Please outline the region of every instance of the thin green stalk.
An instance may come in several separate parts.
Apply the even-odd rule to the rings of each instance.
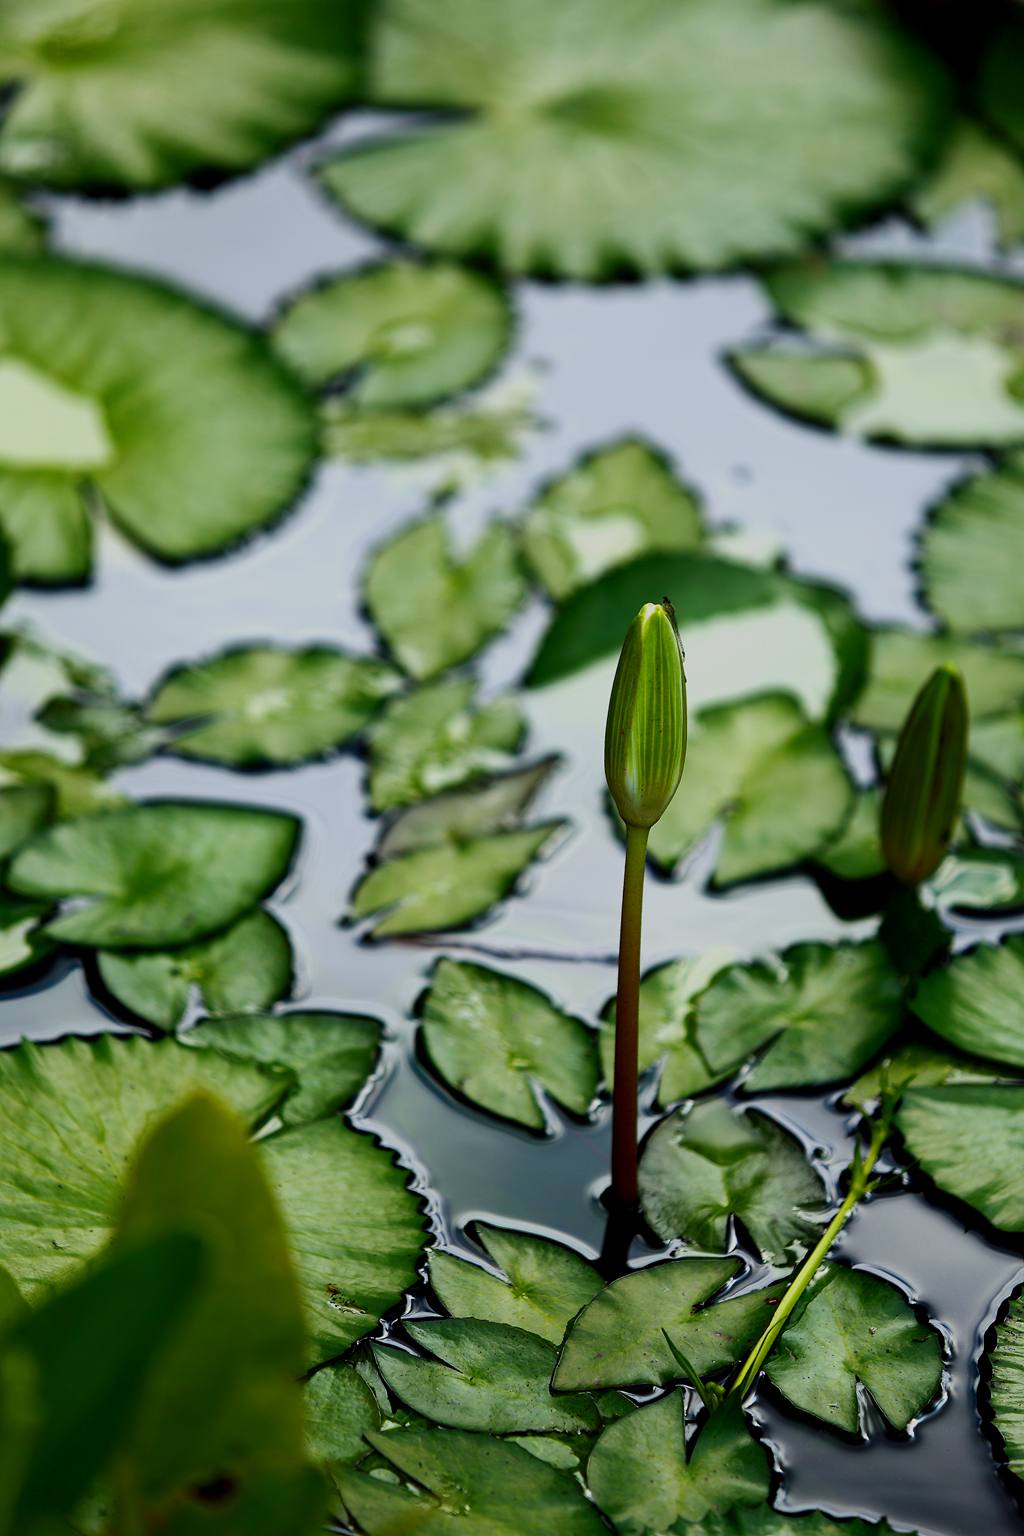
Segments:
[[[615,1049],[612,1128],[612,1192],[619,1205],[635,1205],[638,1200],[637,1122],[640,964],[643,893],[649,828],[628,826],[626,830],[626,845],[621,917],[615,1022]]]
[[[727,1395],[743,1397],[751,1388],[792,1314],[855,1207],[871,1187],[871,1174],[887,1138],[891,1114],[882,1112],[873,1128],[867,1152],[863,1154],[858,1144],[851,1175],[849,1192],[825,1230],[820,1240],[804,1261],[775,1311],[772,1320],[753,1347],[730,1384]]]

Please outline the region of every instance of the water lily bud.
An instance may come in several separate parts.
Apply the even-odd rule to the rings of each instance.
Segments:
[[[671,604],[667,601],[645,604],[626,632],[611,692],[605,739],[605,773],[610,793],[625,825],[648,829],[660,819],[677,790],[683,771],[687,739],[686,690],[683,653]]]
[[[951,664],[938,667],[918,693],[902,726],[883,799],[881,814],[881,843],[888,868],[902,882],[913,886],[927,879],[936,870],[948,851],[959,817],[966,763],[969,718],[965,687],[959,671]]]

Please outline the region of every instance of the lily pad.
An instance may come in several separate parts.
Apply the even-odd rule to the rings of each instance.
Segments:
[[[0,81],[16,88],[0,133],[0,170],[60,189],[90,186],[156,189],[201,172],[241,172],[314,130],[329,111],[344,103],[356,86],[360,39],[358,7],[332,5],[322,0],[298,0],[283,13],[273,6],[240,6],[232,0],[180,7],[169,0],[123,0],[99,10],[87,0],[40,7],[31,0],[9,0],[0,23]]]
[[[640,1197],[645,1216],[656,1233],[667,1240],[678,1236],[701,1248],[720,1252],[727,1247],[731,1219],[740,1222],[766,1261],[783,1263],[819,1235],[825,1212],[826,1193],[820,1177],[807,1160],[799,1142],[772,1119],[754,1110],[732,1110],[720,1099],[678,1110],[659,1125],[646,1145],[640,1165]]]
[[[403,810],[389,821],[378,845],[378,857],[385,859],[453,844],[466,844],[476,838],[516,827],[558,765],[558,758],[549,756],[525,767],[492,777],[483,783],[437,796]]]
[[[898,1096],[911,1086],[933,1086],[949,1083],[993,1083],[999,1075],[992,1065],[915,1040],[909,1040],[884,1057],[880,1062],[858,1077],[843,1095],[843,1103],[858,1109],[863,1113],[872,1113],[880,1103],[884,1093]]]
[[[208,660],[176,667],[158,686],[145,711],[149,722],[180,727],[167,749],[175,754],[249,769],[293,764],[328,753],[345,743],[365,726],[400,683],[394,669],[376,658],[351,656],[339,650],[318,646],[298,650],[261,646],[230,650]]]
[[[693,1442],[688,1457],[684,1441],[685,1412],[683,1394],[676,1391],[606,1427],[588,1462],[588,1481],[594,1497],[621,1536],[678,1536],[694,1524],[703,1532],[706,1519],[740,1505],[759,1505],[768,1501],[769,1473],[766,1453],[751,1437],[737,1401],[733,1398],[711,1415]]]
[[[953,490],[933,512],[921,537],[920,562],[924,599],[932,611],[954,630],[980,635],[1024,630],[1024,595],[1014,574],[1024,556],[1024,457],[1008,458],[997,470],[971,478]],[[1020,321],[1024,324],[1024,302]]]
[[[1010,144],[1020,153],[1024,153],[1024,111],[1020,97],[1020,73],[1024,56],[1024,25],[1019,17],[1011,11],[1001,18],[989,36],[981,64],[977,86],[978,99],[984,115]]]
[[[447,678],[392,700],[370,730],[370,797],[375,810],[389,810],[427,798],[507,767],[522,741],[527,725],[515,700],[505,697],[473,709],[474,681],[469,678]]]
[[[910,1007],[935,1034],[964,1051],[1024,1069],[1024,936],[1010,937],[998,946],[980,945],[966,953],[958,954],[949,964],[926,975],[910,1000]]]
[[[1019,1295],[1011,1300],[1006,1316],[996,1329],[995,1343],[988,1355],[991,1372],[990,1396],[994,1423],[1002,1440],[1008,1466],[1018,1478],[1024,1478],[1024,1299]]]
[[[567,1324],[602,1288],[603,1281],[594,1267],[572,1249],[542,1237],[476,1222],[473,1233],[490,1260],[502,1270],[500,1275],[456,1255],[435,1249],[428,1254],[431,1287],[445,1308],[455,1316],[476,1318],[521,1328],[557,1346],[562,1340]]]
[[[231,1060],[254,1063],[286,1075],[292,1084],[277,1111],[285,1125],[294,1125],[326,1117],[347,1106],[363,1088],[379,1057],[381,1028],[377,1020],[363,1016],[321,1011],[295,1011],[278,1014],[250,1014],[203,1019],[180,1036],[182,1044],[216,1051]]]
[[[666,1385],[680,1380],[680,1366],[665,1337],[666,1333],[701,1377],[735,1364],[768,1325],[780,1292],[761,1289],[715,1301],[716,1294],[743,1269],[739,1259],[687,1258],[649,1265],[627,1274],[606,1286],[572,1322],[560,1353],[552,1384],[556,1391],[591,1390],[608,1387],[646,1387]]]
[[[654,551],[675,552],[699,546],[703,533],[699,504],[692,490],[679,480],[666,457],[642,439],[627,439],[591,452],[567,473],[549,484],[531,505],[524,518],[523,539],[528,561],[551,596],[558,602],[612,568]]]
[[[46,244],[46,224],[44,219],[22,201],[13,185],[0,182],[0,249],[19,255],[36,255],[44,249]]]
[[[719,1080],[704,1057],[694,1032],[694,1001],[729,958],[729,951],[719,950],[702,956],[682,959],[654,968],[642,978],[639,991],[639,1022],[638,1065],[642,1073],[660,1064],[656,1102],[663,1107],[702,1092]],[[599,1046],[603,1081],[610,1086],[614,1078],[614,1020],[615,998],[606,1005],[599,1035]]]
[[[106,1238],[124,1198],[124,1179],[135,1142],[164,1114],[199,1088],[231,1104],[253,1130],[261,1127],[286,1093],[288,1078],[210,1050],[189,1049],[171,1040],[102,1036],[88,1041],[71,1039],[43,1047],[26,1044],[0,1054],[0,1198],[6,1211],[2,1258],[30,1299],[94,1254]],[[370,1330],[413,1281],[424,1232],[419,1203],[407,1188],[407,1176],[373,1139],[335,1118],[261,1137],[259,1146],[272,1189],[281,1209],[303,1294],[313,1363],[334,1357]]]
[[[605,1524],[573,1479],[516,1445],[484,1435],[455,1430],[413,1428],[366,1434],[367,1441],[402,1481],[386,1480],[354,1469],[340,1473],[341,1492],[348,1513],[366,1536],[392,1536],[399,1530],[415,1531],[417,1536],[523,1536],[524,1531],[557,1531],[559,1536],[605,1536]]]
[[[898,732],[919,689],[936,667],[948,663],[957,667],[963,675],[971,710],[971,749],[974,753],[982,722],[1019,710],[1024,704],[1024,652],[983,644],[950,634],[932,634],[889,628],[871,630],[868,676],[863,690],[853,704],[850,713],[853,723],[875,731]]]
[[[409,1407],[436,1422],[457,1428],[495,1433],[558,1432],[580,1433],[597,1429],[600,1418],[590,1397],[551,1392],[550,1383],[556,1360],[555,1346],[533,1334],[509,1325],[470,1318],[450,1318],[420,1322],[405,1322],[405,1330],[419,1347],[436,1357],[433,1361],[386,1345],[374,1346],[374,1359],[389,1388]]]
[[[766,1364],[767,1375],[783,1396],[804,1412],[855,1435],[862,1428],[859,1389],[865,1389],[886,1420],[894,1429],[903,1430],[934,1400],[942,1378],[942,1343],[935,1329],[917,1317],[912,1306],[895,1286],[866,1271],[831,1265],[815,1279]]]
[[[976,270],[926,264],[813,259],[769,272],[764,284],[783,321],[805,329],[807,336],[785,336],[741,348],[730,354],[733,367],[750,389],[788,413],[859,437],[911,446],[954,448],[1007,446],[1024,441],[1024,401],[1019,390],[1024,354],[1020,339],[1024,322],[1024,283]]]
[[[311,406],[299,385],[274,358],[263,338],[159,283],[56,257],[26,258],[0,257],[0,419],[9,425],[0,436],[0,526],[11,544],[17,577],[45,583],[82,581],[89,573],[91,554],[86,505],[102,507],[126,536],[152,556],[172,563],[219,552],[282,516],[304,484],[316,451],[316,424]],[[0,132],[0,147],[9,129],[9,116]]]
[[[910,194],[908,206],[915,217],[930,229],[966,205],[983,201],[994,214],[1000,247],[1008,250],[1024,240],[1024,165],[1002,142],[971,118],[961,118],[956,124],[937,167],[929,177]]]
[[[851,806],[852,787],[826,727],[808,721],[797,702],[786,694],[774,694],[705,709],[691,721],[683,786],[650,834],[649,856],[663,869],[672,869],[703,840],[718,820],[725,828],[712,882],[722,886],[787,868],[813,856],[841,827]]]
[[[286,814],[212,802],[156,801],[62,823],[37,834],[18,852],[7,874],[8,885],[18,894],[54,900],[93,898],[53,919],[46,927],[51,937],[91,947],[141,949],[175,946],[195,941],[231,924],[273,890],[286,875],[299,839],[299,823]]]
[[[184,1019],[195,991],[208,1011],[220,1014],[267,1008],[290,992],[293,976],[292,951],[288,936],[277,920],[260,909],[240,919],[223,933],[201,943],[161,953],[134,953],[100,952],[96,960],[101,983],[122,1006],[137,1017],[161,1029],[171,1030]]]
[[[42,923],[52,909],[47,904],[0,897],[0,976],[13,975],[46,958],[53,948],[53,943],[42,930]]]
[[[313,389],[345,384],[349,397],[364,406],[390,409],[427,406],[477,385],[498,364],[509,343],[513,318],[508,297],[500,287],[480,274],[453,264],[391,261],[332,278],[289,301],[273,326],[272,340],[279,353]]]
[[[834,1519],[818,1511],[810,1511],[791,1516],[765,1506],[754,1509],[734,1509],[728,1515],[712,1517],[703,1523],[701,1536],[908,1536],[907,1532],[899,1533],[886,1521],[868,1522],[857,1519]]]
[[[25,783],[0,787],[0,860],[8,858],[31,836],[47,824],[52,817],[55,797],[51,786],[44,784]]]
[[[328,1366],[317,1371],[305,1385],[306,1444],[311,1458],[335,1480],[340,1468],[357,1463],[369,1453],[369,1447],[364,1437],[368,1431],[380,1431],[382,1414],[373,1395],[352,1365]]]
[[[353,404],[346,396],[324,400],[321,411],[325,454],[357,464],[391,461],[398,463],[426,461],[432,470],[437,493],[452,491],[479,480],[484,472],[519,458],[527,430],[541,425],[531,408],[523,402],[481,398],[454,406],[442,406],[429,411],[370,409]]]
[[[742,1085],[749,1092],[820,1085],[850,1077],[864,1067],[899,1026],[902,1010],[902,984],[880,943],[855,945],[799,944],[768,960],[729,967],[718,974],[695,1002],[694,1029],[697,1044],[715,1074],[733,1073],[752,1054],[758,1058]]]
[[[140,763],[155,753],[164,743],[164,733],[146,725],[139,707],[116,698],[82,695],[52,695],[38,711],[35,718],[41,726],[59,736],[76,738],[80,753],[80,765],[94,773],[107,774],[120,767]]]
[[[996,1227],[1009,1232],[1024,1232],[1024,1191],[1019,1174],[1024,1156],[1024,1085],[993,1085],[956,1082],[937,1086],[914,1086],[906,1091],[895,1120],[910,1153],[938,1187],[975,1208]]]
[[[390,0],[382,9],[371,51],[369,96],[378,107],[416,113],[402,133],[361,141],[330,158],[320,171],[325,185],[350,211],[370,224],[436,251],[492,260],[505,271],[597,280],[620,274],[716,269],[805,247],[807,240],[882,205],[909,184],[945,119],[946,85],[919,48],[878,9],[861,6],[840,12],[820,2],[803,5],[797,13],[777,0],[739,0],[727,20],[713,0],[649,0],[621,15],[593,0],[572,0],[571,10],[557,15],[537,0],[496,16],[464,0]],[[825,137],[837,152],[807,157],[807,144]],[[808,57],[816,62],[811,77],[800,65]]]
[[[492,524],[462,562],[451,554],[442,514],[436,513],[406,528],[375,553],[366,576],[366,599],[374,621],[400,665],[420,682],[472,657],[502,627],[524,600],[526,589],[511,531],[502,523]]]
[[[66,762],[46,752],[24,749],[0,751],[0,785],[24,785],[41,786],[51,792],[53,799],[53,816],[58,819],[87,816],[127,804],[125,796],[108,784],[92,769]]]
[[[540,1132],[548,1129],[540,1089],[573,1113],[585,1116],[599,1084],[596,1039],[592,1030],[557,1007],[543,992],[505,973],[472,964],[442,958],[435,969],[423,1009],[422,1034],[428,1057],[441,1078],[479,1107]]]

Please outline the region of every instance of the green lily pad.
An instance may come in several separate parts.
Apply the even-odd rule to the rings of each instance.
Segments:
[[[9,0],[0,23],[0,80],[17,88],[0,132],[0,170],[60,189],[92,185],[155,189],[204,171],[240,172],[315,130],[327,113],[343,103],[355,89],[360,41],[358,8],[332,5],[322,0],[298,0],[284,12],[267,6],[247,7],[223,0],[183,8],[165,0],[122,0],[99,9],[85,0],[40,7],[31,0]]]
[[[390,702],[370,729],[370,798],[375,810],[390,810],[460,786],[482,776],[506,768],[522,742],[527,725],[515,700],[505,697],[479,707],[471,708],[475,687],[471,678],[453,677],[417,689]]]
[[[188,1049],[172,1040],[101,1036],[40,1047],[28,1044],[0,1053],[0,1198],[6,1213],[1,1257],[30,1299],[91,1257],[106,1239],[122,1204],[126,1171],[137,1139],[183,1098],[200,1089],[227,1101],[253,1130],[263,1125],[288,1090],[288,1078],[211,1050]],[[413,1281],[424,1232],[419,1203],[407,1188],[407,1175],[373,1139],[335,1118],[261,1137],[259,1147],[269,1181],[281,1209],[304,1300],[313,1363],[334,1357],[370,1330]]]
[[[80,750],[80,765],[98,774],[109,773],[120,767],[137,764],[152,756],[164,743],[163,733],[146,725],[139,707],[116,698],[85,695],[54,695],[49,698],[34,717],[46,730],[61,736],[75,738]]]
[[[864,1388],[889,1424],[903,1431],[934,1399],[942,1379],[942,1343],[935,1329],[919,1320],[905,1296],[892,1284],[865,1271],[830,1265],[815,1279],[766,1364],[767,1375],[783,1396],[804,1412],[855,1435],[862,1427],[858,1387]]]
[[[998,1228],[1011,1232],[1024,1231],[1024,1191],[1019,1174],[1024,1152],[1024,1085],[997,1085],[953,1082],[935,1086],[914,1086],[906,1091],[895,1120],[910,1153],[939,1188],[972,1206]]]
[[[933,228],[965,205],[981,201],[988,205],[994,214],[999,243],[1003,249],[1009,249],[1024,240],[1024,164],[978,122],[962,117],[956,124],[937,167],[927,179],[912,191],[907,205],[915,217],[928,228]]]
[[[1024,1069],[1024,936],[1010,937],[998,946],[982,945],[954,957],[950,963],[925,975],[910,1000],[910,1007],[935,1034],[964,1051]]]
[[[561,1343],[567,1324],[602,1288],[603,1281],[594,1267],[572,1249],[542,1237],[476,1222],[473,1234],[491,1261],[503,1272],[499,1275],[461,1257],[434,1248],[429,1255],[430,1284],[443,1306],[454,1316],[469,1317],[505,1324],[534,1334],[556,1346]]]
[[[880,1062],[858,1077],[843,1095],[843,1103],[859,1109],[863,1113],[871,1113],[880,1103],[884,1092],[897,1096],[910,1086],[935,1086],[947,1083],[993,1083],[998,1075],[993,1066],[919,1041],[911,1040],[900,1045]]]
[[[429,1060],[442,1079],[479,1107],[542,1133],[548,1127],[539,1089],[575,1114],[585,1115],[595,1095],[598,1082],[598,1064],[595,1034],[585,1024],[561,1011],[542,991],[500,971],[443,958],[435,968],[423,1008],[422,1036]]]
[[[503,626],[524,600],[526,586],[519,567],[514,538],[506,524],[492,524],[462,562],[451,554],[442,514],[435,513],[405,529],[374,553],[366,577],[366,598],[373,620],[400,665],[420,682],[472,657]]]
[[[730,355],[733,368],[752,390],[784,411],[854,436],[912,446],[954,448],[1007,446],[1024,441],[1024,401],[1019,390],[1024,357],[1020,339],[1024,322],[1024,283],[975,270],[925,264],[813,259],[769,272],[764,284],[783,321],[806,330],[807,336],[785,336],[737,349]]]
[[[123,953],[99,951],[96,965],[103,985],[127,1011],[162,1030],[171,1030],[183,1020],[195,991],[209,1012],[219,1014],[267,1008],[289,993],[293,978],[292,948],[287,933],[270,914],[256,909],[213,938],[180,949],[159,953]]]
[[[425,407],[476,385],[498,364],[509,343],[512,326],[511,306],[503,290],[482,275],[454,264],[391,261],[331,278],[288,302],[272,328],[272,342],[280,354],[313,389],[345,383],[349,397],[362,406],[389,408]]]
[[[1020,73],[1024,56],[1024,24],[1012,10],[1001,17],[989,36],[981,64],[977,86],[978,99],[983,114],[1018,153],[1024,153],[1024,111],[1020,97]]]
[[[839,879],[853,881],[869,879],[883,874],[886,869],[880,838],[881,793],[878,787],[855,791],[851,812],[837,835],[813,855],[813,865]]]
[[[315,1372],[305,1385],[306,1444],[311,1458],[324,1469],[335,1482],[340,1468],[360,1462],[370,1451],[365,1438],[366,1432],[380,1431],[382,1419],[379,1407],[371,1391],[351,1365],[328,1365]]]
[[[683,785],[650,835],[649,856],[663,869],[672,869],[703,840],[717,821],[725,827],[712,883],[724,885],[785,869],[813,856],[842,827],[851,806],[852,787],[826,727],[808,721],[797,702],[785,694],[774,694],[706,709],[691,720]]]
[[[678,479],[666,456],[641,439],[627,439],[589,453],[571,470],[545,487],[528,509],[524,519],[523,542],[531,566],[551,596],[558,602],[612,568],[654,551],[674,552],[699,546],[703,535],[699,504],[692,490]]]
[[[742,1085],[749,1092],[820,1085],[850,1077],[865,1066],[899,1026],[902,1010],[902,984],[880,943],[831,945],[797,944],[776,957],[746,965],[734,965],[720,972],[694,1003],[694,1032],[699,1048],[715,1074],[731,1074],[753,1054],[758,1058]]]
[[[526,431],[541,424],[528,405],[519,401],[482,400],[430,410],[390,410],[359,407],[345,397],[325,399],[320,410],[325,454],[357,464],[393,461],[398,463],[427,461],[435,471],[436,491],[448,492],[480,479],[483,473],[520,457]]]
[[[765,1506],[755,1509],[734,1509],[728,1515],[711,1517],[702,1524],[701,1536],[901,1536],[887,1521],[868,1522],[857,1519],[834,1519],[817,1511],[804,1512],[798,1515],[788,1515]],[[902,1536],[917,1536],[917,1533],[903,1532]]]
[[[167,749],[178,755],[247,768],[288,765],[323,755],[342,745],[362,729],[399,685],[394,669],[375,658],[351,656],[326,646],[294,650],[263,646],[230,650],[208,660],[176,667],[157,687],[146,709],[146,718],[154,724],[181,726]]]
[[[0,434],[0,526],[12,545],[15,573],[20,579],[51,583],[83,580],[92,561],[84,503],[99,505],[131,540],[160,560],[174,562],[216,553],[280,517],[302,488],[316,451],[316,422],[300,386],[273,357],[263,339],[168,287],[110,270],[48,256],[25,260],[0,259],[0,418],[9,428]]]
[[[0,897],[0,975],[12,975],[33,965],[46,958],[54,946],[42,928],[42,923],[52,910],[48,904]]]
[[[483,1435],[455,1430],[413,1428],[366,1434],[368,1442],[401,1481],[388,1480],[355,1470],[342,1471],[339,1479],[346,1510],[366,1536],[394,1536],[398,1530],[415,1531],[416,1536],[522,1536],[525,1531],[558,1532],[558,1536],[605,1536],[605,1524],[573,1479],[514,1444]]]
[[[357,218],[432,250],[489,260],[508,271],[597,280],[628,271],[646,273],[716,269],[805,247],[806,241],[885,203],[910,183],[945,119],[946,85],[918,48],[881,12],[867,6],[841,12],[815,1],[796,12],[778,0],[738,0],[727,20],[713,0],[693,0],[685,6],[652,0],[621,14],[593,0],[572,0],[571,10],[557,16],[538,0],[512,8],[498,19],[465,0],[390,0],[382,9],[370,57],[370,98],[379,107],[417,113],[402,133],[360,141],[330,158],[320,169],[324,184]],[[808,157],[807,144],[825,137],[839,152]],[[816,61],[812,78],[799,65],[807,57]]]
[[[44,250],[47,242],[46,222],[42,216],[23,202],[12,184],[0,182],[0,250],[21,256],[33,256]]]
[[[1020,709],[1001,715],[972,722],[969,747],[972,760],[990,773],[1016,786],[1024,782],[1024,710]]]
[[[661,1108],[700,1093],[721,1079],[703,1055],[694,1028],[694,1002],[729,958],[728,951],[720,950],[698,957],[681,959],[653,969],[642,978],[639,991],[639,1024],[638,1065],[641,1073],[661,1064],[658,1080],[657,1101]],[[611,999],[604,1012],[599,1041],[603,1081],[610,1086],[614,1081],[615,999]]]
[[[55,796],[49,784],[25,783],[0,787],[0,860],[8,858],[31,836],[47,824],[52,817]]]
[[[225,927],[250,910],[285,878],[299,839],[299,823],[285,814],[211,802],[156,801],[66,822],[36,834],[17,854],[9,869],[7,883],[18,894],[54,900],[83,896],[93,899],[56,917],[46,927],[53,938],[92,947],[139,949],[175,946],[198,940]]]
[[[1015,573],[1024,554],[1024,458],[1013,457],[995,471],[976,476],[957,486],[933,512],[922,534],[920,560],[924,598],[930,609],[953,629],[967,633],[996,633],[1024,630],[1024,600]]]
[[[769,1471],[765,1451],[751,1438],[738,1403],[732,1398],[709,1417],[687,1453],[684,1441],[685,1410],[682,1393],[676,1391],[606,1427],[588,1462],[588,1481],[594,1497],[621,1536],[678,1536],[694,1524],[703,1532],[706,1520],[737,1505],[759,1505],[768,1501]]]
[[[471,1318],[450,1318],[420,1322],[405,1322],[405,1330],[419,1347],[437,1358],[432,1360],[384,1345],[374,1346],[374,1359],[389,1388],[413,1410],[438,1423],[457,1428],[495,1433],[554,1432],[585,1432],[597,1429],[600,1418],[590,1397],[553,1393],[549,1386],[556,1359],[555,1346],[533,1334],[508,1325]]]
[[[576,1391],[612,1387],[645,1387],[667,1385],[680,1380],[680,1366],[666,1339],[666,1332],[701,1377],[735,1364],[768,1325],[780,1292],[761,1289],[709,1304],[728,1281],[735,1279],[743,1267],[738,1259],[687,1258],[649,1265],[624,1275],[604,1288],[570,1324],[551,1384],[556,1391]]]
[[[1014,912],[1024,906],[1024,857],[1012,849],[990,848],[965,844],[946,860],[929,882],[929,889],[938,906],[967,914],[977,912],[997,914]]]
[[[255,1013],[204,1019],[179,1036],[183,1044],[219,1052],[230,1060],[255,1063],[287,1075],[293,1084],[277,1111],[285,1125],[294,1125],[328,1116],[347,1106],[359,1093],[376,1064],[380,1050],[381,1026],[377,1020],[362,1016],[330,1012],[295,1011],[278,1014]]]
[[[464,845],[477,838],[516,827],[558,765],[558,758],[549,756],[525,767],[494,776],[482,783],[446,793],[404,809],[389,821],[378,845],[378,858],[388,860],[412,853],[452,845]]]
[[[863,690],[849,711],[854,724],[876,731],[898,732],[918,691],[936,667],[950,662],[963,673],[971,710],[971,752],[975,753],[977,738],[991,716],[999,717],[1024,707],[1024,654],[946,634],[932,634],[889,628],[871,630],[868,676]]]
[[[1019,1295],[1011,1300],[1005,1318],[997,1327],[994,1345],[987,1356],[991,1369],[990,1397],[993,1419],[1002,1441],[1007,1463],[1011,1471],[1019,1478],[1024,1478],[1024,1299]]]
[[[678,1110],[659,1125],[646,1145],[640,1165],[640,1197],[645,1216],[656,1233],[667,1240],[678,1236],[701,1248],[721,1252],[727,1245],[731,1218],[740,1221],[765,1261],[782,1263],[818,1236],[825,1213],[825,1187],[796,1139],[770,1118],[754,1110],[732,1110],[720,1099]]]
[[[53,816],[59,819],[87,816],[127,804],[125,796],[104,781],[94,770],[69,763],[46,752],[24,749],[0,752],[0,785],[29,785],[40,786],[50,791],[53,799]]]

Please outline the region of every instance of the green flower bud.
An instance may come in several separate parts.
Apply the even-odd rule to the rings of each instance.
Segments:
[[[660,819],[676,792],[683,772],[687,739],[686,690],[683,655],[671,603],[646,603],[632,622],[624,640],[612,688],[605,736],[605,773],[610,793],[625,825],[648,829]]]
[[[902,727],[883,798],[880,825],[882,847],[887,867],[903,883],[915,886],[928,878],[938,867],[947,853],[959,817],[966,764],[969,720],[966,691],[959,671],[950,664],[937,668],[916,696]]]

